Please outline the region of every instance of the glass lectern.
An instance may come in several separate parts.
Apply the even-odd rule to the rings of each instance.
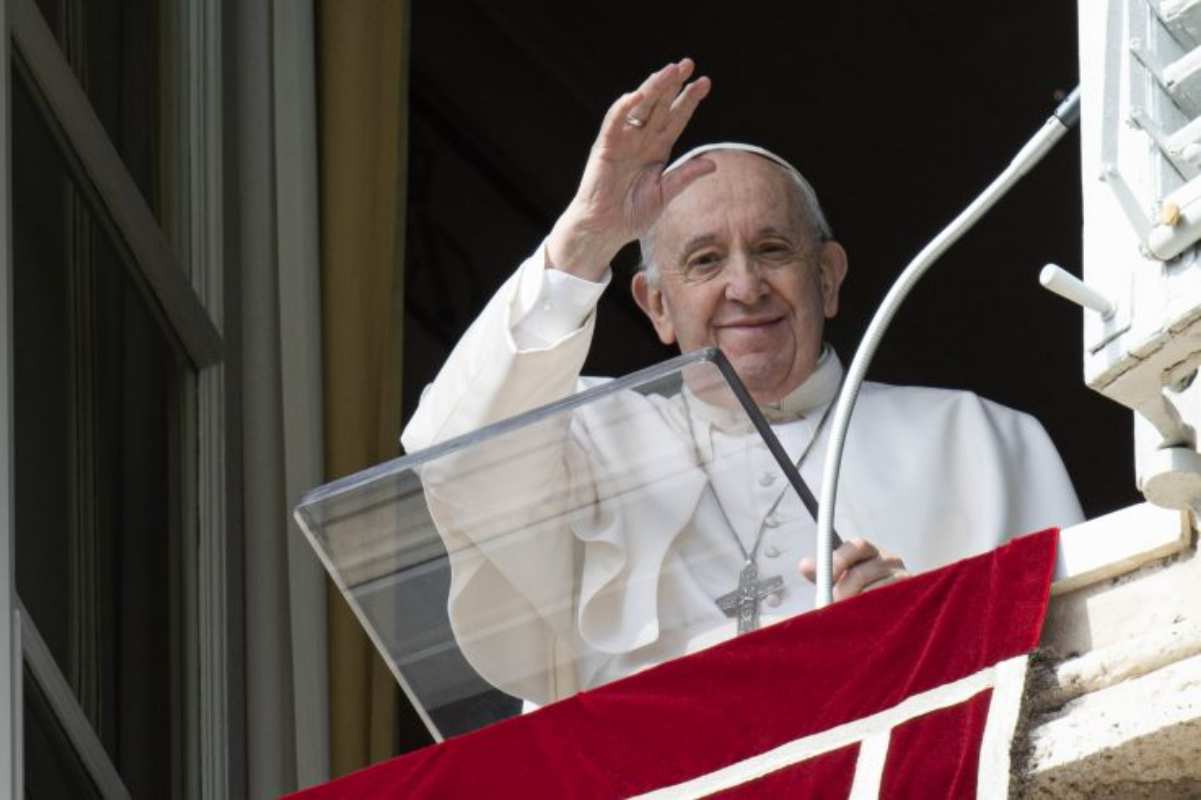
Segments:
[[[685,355],[315,489],[296,507],[295,518],[435,738],[443,739],[521,712],[523,702],[543,704],[715,643],[784,615],[807,609],[810,598],[791,597],[781,574],[796,564],[765,564],[762,545],[768,533],[791,515],[812,525],[814,499],[724,357],[714,348]],[[741,491],[766,462],[778,477],[773,497]]]

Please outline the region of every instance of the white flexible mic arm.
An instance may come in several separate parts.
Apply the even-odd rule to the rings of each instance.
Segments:
[[[1079,88],[1076,88],[1042,127],[1017,154],[1006,169],[957,217],[918,253],[892,286],[870,323],[850,366],[837,399],[823,473],[817,525],[816,561],[817,571],[815,606],[819,608],[829,604],[832,598],[832,531],[841,460],[850,419],[857,396],[871,361],[884,334],[900,306],[917,283],[940,256],[965,233],[1041,159],[1079,118]]]

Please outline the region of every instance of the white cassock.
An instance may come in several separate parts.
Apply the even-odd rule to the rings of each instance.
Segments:
[[[541,446],[493,452],[491,470],[452,460],[423,477],[430,511],[449,550],[452,574],[448,611],[456,639],[470,663],[489,683],[540,705],[728,638],[736,627],[714,601],[736,587],[743,559],[735,534],[749,552],[762,528],[756,560],[760,576],[782,575],[785,588],[762,603],[763,624],[811,609],[815,589],[798,574],[798,561],[814,553],[815,526],[759,437],[745,424],[745,415],[702,403],[626,392],[534,432]],[[862,537],[903,558],[908,569],[922,571],[993,548],[1014,535],[1080,522],[1081,509],[1056,449],[1037,420],[967,392],[866,383],[859,397],[845,449],[835,526],[842,538]],[[595,304],[604,287],[545,268],[543,247],[495,294],[426,391],[401,440],[409,453],[566,396],[591,382],[579,375],[592,338]],[[768,414],[778,438],[793,460],[819,435],[799,471],[818,495],[829,424],[816,431],[841,382],[842,365],[828,347],[815,373]]]

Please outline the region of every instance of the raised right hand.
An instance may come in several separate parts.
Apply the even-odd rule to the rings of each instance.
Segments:
[[[663,172],[671,151],[701,100],[709,93],[710,81],[705,76],[685,85],[693,70],[693,62],[686,58],[651,74],[636,91],[623,95],[609,108],[590,153],[577,194],[557,222],[546,244],[549,265],[589,280],[600,280],[619,249],[648,231],[671,200],[696,179],[716,169],[712,161],[703,157],[694,159],[666,176]]]

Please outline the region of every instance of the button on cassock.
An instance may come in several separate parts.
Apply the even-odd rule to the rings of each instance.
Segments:
[[[776,478],[775,474],[770,472],[764,472],[758,477],[758,482],[761,487],[770,487],[775,482]]]

